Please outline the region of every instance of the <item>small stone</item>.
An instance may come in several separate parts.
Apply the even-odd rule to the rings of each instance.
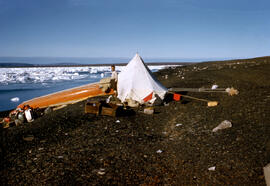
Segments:
[[[237,137],[236,140],[237,141],[241,141],[243,139],[241,137]]]
[[[150,115],[154,113],[154,108],[150,107],[144,109],[144,114],[146,114]]]
[[[34,140],[34,136],[30,135],[31,136],[23,137],[24,142],[25,141],[30,141]]]
[[[37,171],[37,169],[33,169],[32,172],[32,173],[36,173]]]
[[[156,151],[156,153],[162,153],[163,151],[159,149],[159,150]]]
[[[218,85],[214,84],[215,85],[212,85],[211,89],[214,90],[218,88]]]
[[[270,163],[268,164],[263,168],[264,172],[265,179],[266,183],[266,185],[269,185],[270,183]]]
[[[215,166],[208,168],[209,171],[215,171]]]
[[[100,175],[104,175],[106,173],[102,171],[100,171],[96,172]]]
[[[102,175],[106,174],[105,173],[105,169],[104,168],[100,168],[97,172],[97,174]]]
[[[211,131],[214,132],[218,132],[216,131],[221,130],[232,127],[232,123],[230,121],[226,120],[223,121],[216,127]]]

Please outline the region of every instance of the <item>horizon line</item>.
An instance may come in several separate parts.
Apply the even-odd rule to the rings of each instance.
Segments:
[[[0,58],[96,58],[111,59],[109,58],[118,59],[128,59],[133,57],[96,57],[98,56],[90,57],[84,57],[66,56],[33,56],[0,56]],[[255,57],[144,57],[142,58],[149,59],[213,59],[229,59],[246,58],[257,58]],[[267,57],[265,56],[256,56],[259,57]]]

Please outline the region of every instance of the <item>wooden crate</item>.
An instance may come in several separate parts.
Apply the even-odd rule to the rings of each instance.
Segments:
[[[101,103],[99,102],[87,102],[85,105],[85,113],[89,113],[96,114],[98,116],[100,113]]]
[[[114,118],[117,114],[117,112],[118,106],[114,104],[106,104],[102,105],[101,111],[101,115],[113,116]]]

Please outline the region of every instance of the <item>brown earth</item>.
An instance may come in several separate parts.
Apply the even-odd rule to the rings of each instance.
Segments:
[[[187,95],[218,101],[219,105],[215,107],[210,107],[204,102],[184,98],[179,102],[170,102],[168,106],[156,106],[154,115],[145,115],[140,110],[122,117],[96,116],[89,114],[84,114],[84,102],[71,105],[37,119],[31,123],[7,129],[1,129],[1,182],[5,185],[9,184],[42,185],[52,184],[61,185],[67,184],[71,185],[76,184],[101,185],[109,184],[128,185],[154,185],[158,184],[181,185],[265,185],[263,173],[263,167],[270,162],[270,119],[269,115],[270,91],[270,57],[256,59],[203,63],[174,68],[166,69],[156,73],[159,80],[167,87],[183,87],[190,88],[211,87],[214,83],[224,88],[233,87],[239,90],[239,95],[229,96],[225,93],[187,93]],[[225,120],[232,121],[232,127],[215,133],[211,130]],[[207,169],[211,167],[215,167],[214,172]]]

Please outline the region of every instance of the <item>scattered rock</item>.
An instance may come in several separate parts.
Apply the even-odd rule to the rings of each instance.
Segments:
[[[26,141],[30,141],[34,140],[34,136],[30,135],[26,137],[23,137],[23,140]]]
[[[208,168],[209,171],[215,171],[215,166]]]
[[[270,184],[270,163],[263,168],[264,172],[264,175],[267,186],[269,186]]]
[[[214,90],[218,88],[218,85],[214,84],[215,85],[212,85],[211,89]]]
[[[144,109],[144,113],[150,115],[154,113],[154,108],[152,107],[148,107]]]
[[[230,121],[226,120],[223,121],[216,127],[211,131],[216,132],[219,130],[221,130],[232,127],[232,123]]]

